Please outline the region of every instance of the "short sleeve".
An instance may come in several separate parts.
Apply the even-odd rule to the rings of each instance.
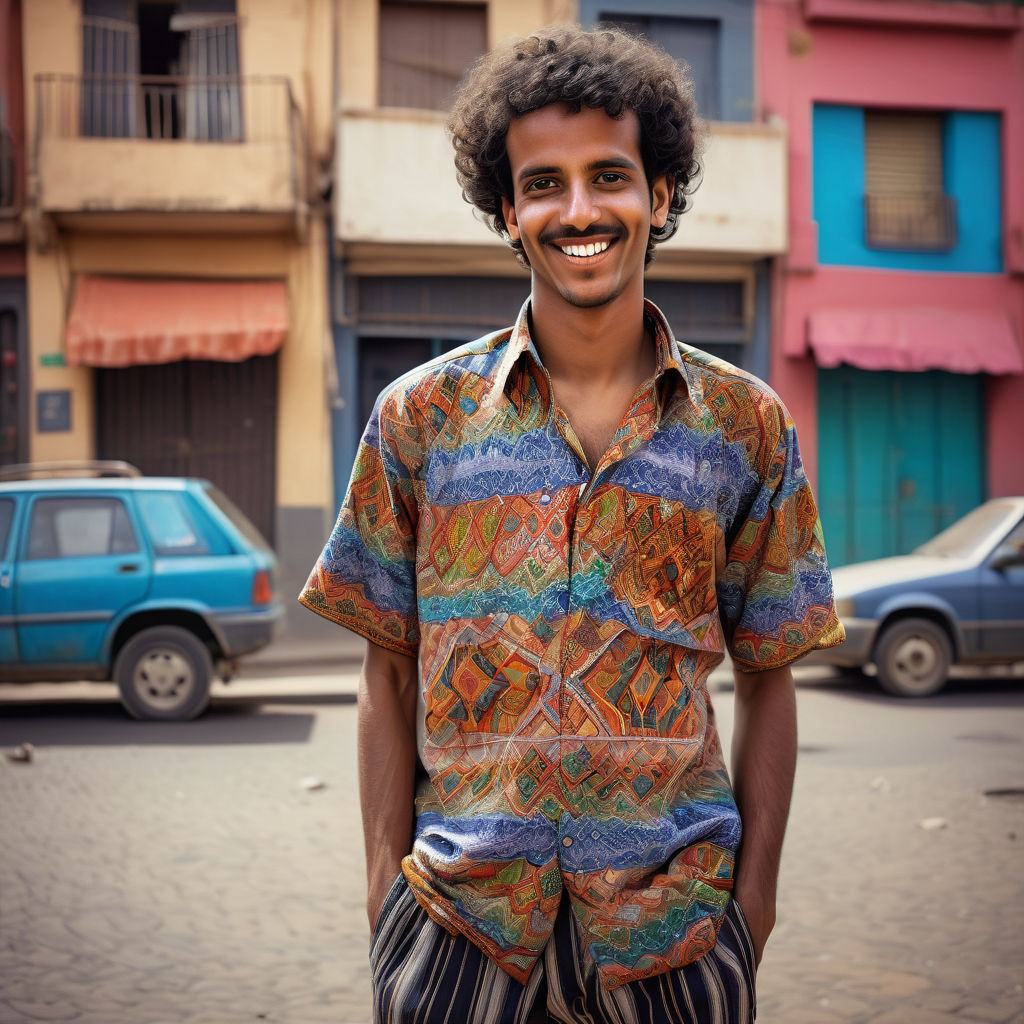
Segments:
[[[422,445],[407,402],[401,395],[386,391],[377,402],[357,452],[349,486],[333,530],[298,599],[306,607],[381,646],[411,656],[418,652],[419,636],[416,596],[416,531],[418,516],[414,485],[417,468],[422,464]]]
[[[725,566],[718,579],[718,598],[724,633],[735,666],[745,672],[764,671],[784,666],[814,650],[838,645],[846,638],[835,612],[832,587],[817,506],[803,469],[796,432],[785,408],[774,395],[765,397],[760,420],[764,425],[764,434],[744,499],[728,534]]]

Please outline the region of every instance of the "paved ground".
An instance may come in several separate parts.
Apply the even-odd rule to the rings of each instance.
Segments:
[[[291,1024],[369,1021],[361,843],[355,786],[353,676],[274,677],[266,665],[263,678],[222,688],[209,715],[192,724],[166,727],[126,720],[106,686],[0,688],[0,750],[31,740],[38,754],[28,766],[0,759],[0,1023],[47,1020],[121,1024],[230,1024],[263,1020]],[[1019,682],[960,683],[948,694],[912,705],[882,699],[869,684],[840,685],[810,671],[800,687],[801,759],[782,875],[779,923],[760,970],[761,1024],[951,1024],[969,1021],[1024,1022],[1021,964],[1024,936],[1024,689]],[[723,733],[731,730],[731,694],[715,694]],[[325,781],[323,789],[300,788],[307,776]],[[940,817],[946,826],[926,831],[919,822]],[[985,791],[1016,789],[1017,795],[985,797]]]

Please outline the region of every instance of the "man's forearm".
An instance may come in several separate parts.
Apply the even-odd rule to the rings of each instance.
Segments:
[[[797,734],[795,696],[790,669],[786,668],[751,674],[736,671],[736,705],[732,752],[732,781],[743,830],[734,893],[750,923],[759,958],[768,935],[774,926],[777,878],[783,840],[792,792],[797,750]]]
[[[367,913],[373,929],[386,894],[401,868],[401,860],[411,849],[412,837],[416,752],[416,730],[415,725],[417,676],[416,661],[368,643],[360,680],[358,700],[358,770],[368,883]]]

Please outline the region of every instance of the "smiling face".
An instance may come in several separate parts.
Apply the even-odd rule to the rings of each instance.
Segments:
[[[642,295],[644,266],[650,228],[665,225],[672,192],[665,176],[648,183],[642,164],[639,121],[631,110],[615,120],[600,109],[584,108],[577,114],[564,104],[553,104],[512,120],[506,139],[513,184],[513,199],[502,198],[502,208],[510,237],[521,242],[532,267],[534,305],[547,305],[552,299],[585,309],[609,304],[632,289],[638,302]]]

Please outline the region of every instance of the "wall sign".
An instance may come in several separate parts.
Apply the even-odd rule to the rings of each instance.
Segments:
[[[41,391],[37,392],[37,424],[39,432],[58,432],[71,431],[71,392],[68,388],[63,390]]]

